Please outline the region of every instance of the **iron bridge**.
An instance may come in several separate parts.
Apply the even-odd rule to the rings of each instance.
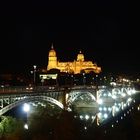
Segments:
[[[77,99],[81,98],[83,102],[78,106],[83,106],[85,101],[87,97],[93,102],[92,106],[97,107],[100,105],[102,100],[104,100],[104,103],[109,104],[107,105],[114,104],[114,102],[127,100],[129,97],[133,96],[136,92],[134,88],[129,86],[121,87],[110,87],[102,86],[98,87],[92,86],[84,86],[70,87],[64,88],[66,87],[47,87],[43,86],[41,87],[0,87],[0,115],[2,115],[13,108],[21,104],[29,102],[42,101],[46,101],[54,104],[58,106],[62,109],[67,109],[65,110],[71,111],[74,103]]]

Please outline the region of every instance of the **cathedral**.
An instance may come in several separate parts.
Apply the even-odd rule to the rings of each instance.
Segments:
[[[75,60],[72,62],[59,62],[57,59],[56,51],[54,49],[52,44],[51,50],[49,52],[48,59],[48,63],[47,70],[54,69],[59,69],[61,73],[62,72],[77,74],[83,72],[87,73],[92,72],[97,73],[95,74],[99,74],[101,71],[101,67],[98,67],[96,63],[94,63],[91,61],[85,61],[84,56],[84,54],[80,51],[78,55],[77,56],[77,60]]]

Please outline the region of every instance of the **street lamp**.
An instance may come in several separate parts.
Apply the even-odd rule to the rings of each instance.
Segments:
[[[71,86],[73,86],[74,80],[73,79],[74,77],[72,73],[71,78]]]
[[[41,79],[42,87],[44,82],[43,76],[41,76]]]
[[[33,64],[33,68],[34,72],[33,70],[34,78],[34,86],[36,83],[36,67],[38,66],[34,65]]]
[[[86,81],[85,72],[84,74],[83,72],[83,84],[85,87]]]

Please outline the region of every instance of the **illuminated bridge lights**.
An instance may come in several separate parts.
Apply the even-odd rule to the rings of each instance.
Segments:
[[[86,114],[85,115],[83,114],[84,115],[79,115],[79,118],[82,120],[86,120],[86,121],[90,120],[94,121],[95,120],[95,116]]]
[[[123,111],[135,101],[132,97],[134,97],[132,95],[136,93],[135,89],[133,88],[124,88],[123,86],[122,90],[120,87],[115,86],[112,90],[112,88],[104,87],[99,88],[97,92],[94,88],[91,89],[87,88],[69,89],[70,92],[68,92],[67,91],[65,101],[66,99],[66,107],[67,111],[73,111],[73,106],[74,108],[76,104],[78,108],[79,103],[80,103],[80,107],[84,107],[85,104],[85,106],[90,108],[91,110],[93,107],[93,112],[91,112],[95,115],[84,114],[83,112],[84,115],[80,114],[78,117],[79,119],[84,120],[90,121],[95,119],[95,116],[97,116],[99,120],[99,122],[102,122],[113,116],[113,117],[119,114],[119,112]],[[27,94],[23,93],[19,94],[20,92],[13,96],[8,94],[8,96],[5,95],[1,96],[0,101],[0,107],[3,109],[0,109],[0,114],[2,114],[5,107],[7,112],[9,107],[12,108],[12,104],[14,107],[17,102],[17,106],[20,102],[25,103],[25,101],[29,102],[31,101],[33,106],[37,106],[38,104],[45,107],[44,103],[34,102],[37,100],[44,100],[48,102],[52,103],[56,105],[62,109],[65,109],[63,105],[62,98],[64,92],[62,91],[57,91],[53,90],[45,93],[45,91],[39,93],[39,89],[37,92],[30,93],[28,92]],[[132,111],[132,107],[131,110],[129,107],[129,110],[121,117],[124,117]],[[138,109],[140,110],[140,108],[138,105]],[[9,106],[6,104],[9,103]]]
[[[103,100],[102,99],[98,99],[97,102],[99,105],[102,104],[103,104]]]

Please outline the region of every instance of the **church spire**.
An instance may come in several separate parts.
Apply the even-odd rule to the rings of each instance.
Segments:
[[[53,47],[53,42],[51,45],[51,50],[49,52],[48,59],[48,63],[47,70],[54,69],[52,68],[57,68],[57,58],[56,53]]]
[[[54,49],[53,44],[52,42],[51,49]]]
[[[78,55],[77,56],[77,61],[84,61],[84,55],[83,55],[81,50],[80,50]]]

